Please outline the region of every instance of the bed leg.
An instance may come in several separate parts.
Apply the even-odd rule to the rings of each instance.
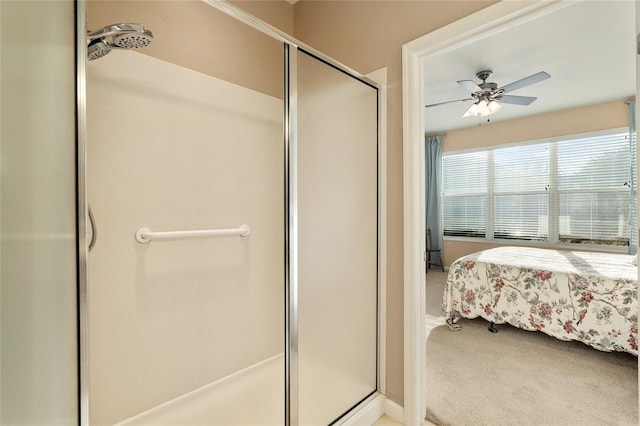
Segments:
[[[490,324],[488,328],[488,331],[492,333],[496,333],[499,331],[495,328],[495,324],[492,322],[490,322]]]

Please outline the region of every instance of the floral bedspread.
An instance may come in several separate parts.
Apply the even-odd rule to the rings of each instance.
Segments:
[[[475,253],[458,259],[450,267],[442,304],[448,322],[455,323],[461,316],[469,319],[480,317],[497,324],[507,323],[526,330],[541,331],[562,340],[578,340],[602,351],[622,351],[638,355],[637,335],[638,327],[637,283],[638,269],[632,262],[633,256],[627,255],[562,251],[522,247],[501,247]]]

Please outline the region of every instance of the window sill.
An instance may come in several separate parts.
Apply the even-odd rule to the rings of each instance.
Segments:
[[[535,247],[551,249],[557,249],[577,251],[593,251],[609,253],[628,254],[628,246],[613,246],[586,244],[560,244],[562,243],[553,244],[541,242],[504,239],[492,239],[478,238],[462,237],[444,236],[443,241],[449,241],[466,242],[486,244],[492,244],[504,246],[518,246]]]

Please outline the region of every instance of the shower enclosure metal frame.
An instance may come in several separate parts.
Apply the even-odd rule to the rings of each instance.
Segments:
[[[376,89],[378,106],[377,138],[379,146],[381,138],[381,122],[380,113],[381,91],[378,83],[301,42],[272,26],[248,14],[226,0],[200,0],[214,8],[231,16],[241,22],[283,43],[285,64],[284,77],[284,101],[285,195],[285,322],[285,425],[297,425],[299,420],[298,405],[298,271],[297,152],[298,148],[297,85],[297,51],[304,52],[334,68]],[[76,74],[77,118],[77,191],[78,279],[79,389],[79,413],[80,425],[89,426],[88,308],[87,303],[89,235],[88,226],[87,162],[86,73],[87,51],[86,0],[76,0]],[[378,296],[377,317],[378,353],[377,357],[376,390],[359,404],[366,403],[378,394],[383,387],[384,377],[381,377],[380,340],[380,247],[378,247]],[[378,165],[378,199],[380,191],[380,169]],[[378,234],[380,234],[380,218],[378,213]]]
[[[78,415],[79,425],[89,426],[89,383],[88,302],[88,255],[89,251],[88,232],[88,198],[86,181],[87,175],[87,152],[86,129],[87,125],[86,108],[86,65],[87,61],[86,22],[86,5],[85,0],[77,0],[75,4],[76,22],[76,62],[77,136],[76,160],[77,180],[77,222],[78,294],[77,298],[78,312],[78,365],[79,387],[78,391],[79,403],[79,411]]]

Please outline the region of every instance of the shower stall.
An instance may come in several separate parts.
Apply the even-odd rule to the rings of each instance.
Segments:
[[[77,2],[79,34],[89,34],[79,42],[79,174],[81,411],[85,425],[314,425],[343,423],[379,394],[378,355],[378,183],[379,91],[377,84],[224,1]]]

